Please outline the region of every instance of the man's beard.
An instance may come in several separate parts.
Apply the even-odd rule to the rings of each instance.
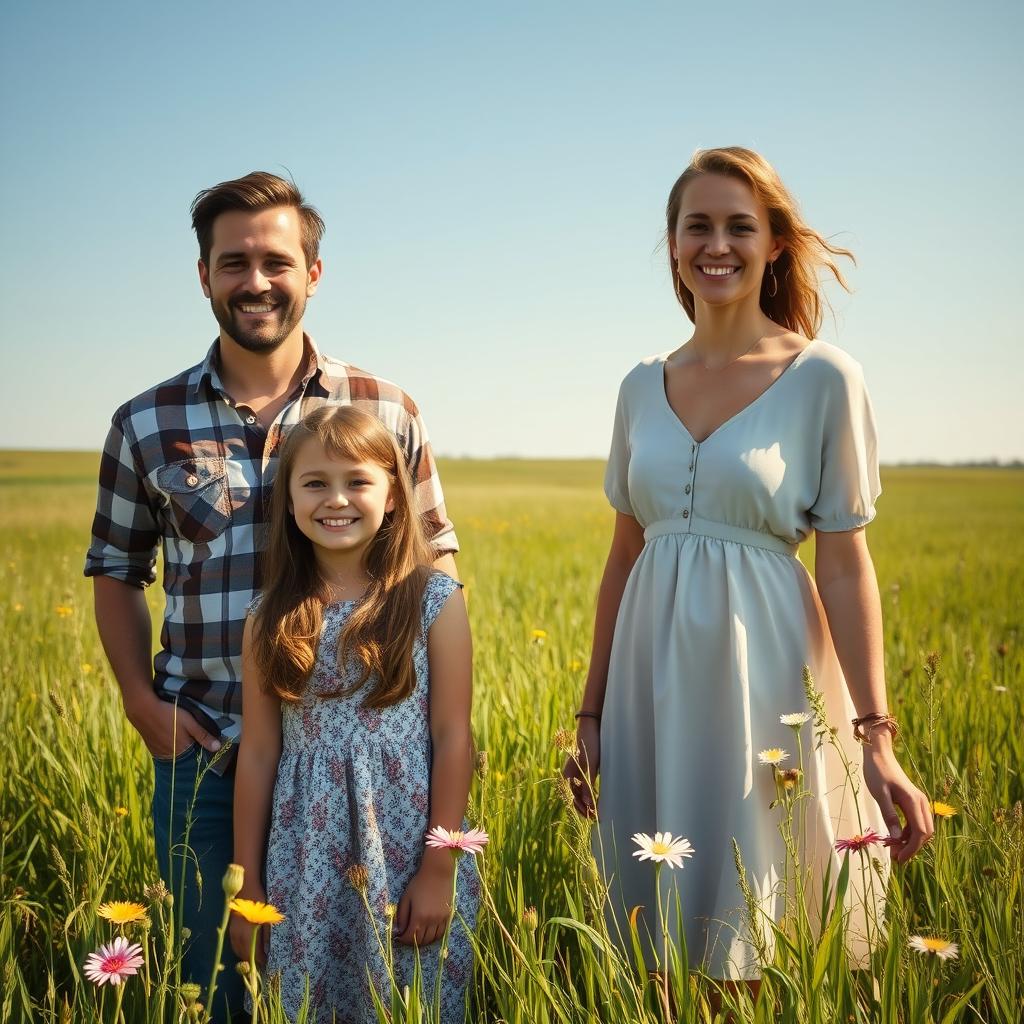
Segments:
[[[288,337],[304,315],[305,301],[288,304],[282,295],[272,293],[268,295],[254,296],[246,294],[235,296],[226,302],[217,302],[211,298],[211,309],[220,327],[226,335],[242,348],[251,352],[268,354],[276,350]],[[237,306],[241,304],[258,305],[273,302],[275,307],[266,317],[276,319],[277,325],[247,325],[241,319],[242,314],[237,312]]]

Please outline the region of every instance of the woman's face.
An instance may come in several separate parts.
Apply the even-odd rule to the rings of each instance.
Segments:
[[[784,247],[771,233],[767,210],[744,182],[732,177],[707,173],[696,178],[684,188],[672,250],[673,258],[682,281],[693,294],[697,304],[720,306],[748,300],[753,295],[753,301],[759,303],[762,279],[768,260],[774,260]]]

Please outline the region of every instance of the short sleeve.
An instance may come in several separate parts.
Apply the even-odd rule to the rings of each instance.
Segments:
[[[604,491],[611,505],[618,511],[631,516],[635,515],[628,494],[628,472],[630,455],[625,403],[625,383],[619,391],[616,407],[611,445],[604,480]]]
[[[819,493],[809,512],[810,523],[818,531],[839,532],[861,528],[875,517],[875,502],[881,492],[878,464],[877,438],[874,414],[859,365],[852,364],[843,368],[828,397],[823,427]]]
[[[443,607],[452,594],[461,589],[463,585],[446,574],[435,570],[428,578],[424,589],[423,600],[423,632],[427,633]]]
[[[92,540],[86,557],[85,576],[108,576],[140,588],[150,585],[156,578],[155,566],[161,531],[143,482],[143,475],[136,461],[132,443],[120,412],[114,416],[105,442],[100,465],[97,504],[92,527]]]

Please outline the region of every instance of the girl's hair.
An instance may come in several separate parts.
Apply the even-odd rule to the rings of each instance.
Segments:
[[[849,292],[849,286],[832,257],[845,256],[855,260],[850,250],[832,245],[802,220],[797,204],[772,166],[758,153],[740,146],[699,150],[670,190],[666,211],[669,263],[677,297],[692,323],[695,315],[693,294],[680,279],[670,246],[675,238],[683,193],[687,185],[700,175],[712,173],[743,181],[767,210],[772,233],[786,245],[773,264],[773,273],[778,283],[775,296],[767,294],[772,276],[766,273],[762,281],[760,307],[769,318],[790,330],[814,339],[821,326],[823,298],[818,273],[821,266],[831,272],[842,287]]]
[[[338,665],[357,663],[361,673],[355,684],[321,696],[339,697],[351,695],[375,676],[375,681],[365,698],[366,706],[380,708],[397,702],[412,694],[416,681],[412,655],[413,643],[421,627],[421,601],[433,557],[413,502],[413,491],[405,461],[391,431],[375,417],[350,406],[334,406],[313,411],[291,430],[282,450],[270,504],[268,547],[265,554],[262,599],[253,622],[254,657],[263,674],[265,690],[290,703],[300,700],[314,665],[323,619],[323,606],[330,601],[330,589],[319,568],[311,542],[298,528],[289,509],[289,484],[298,451],[306,441],[316,440],[331,457],[378,464],[389,475],[394,509],[387,514],[363,556],[370,585],[345,624],[339,645]]]

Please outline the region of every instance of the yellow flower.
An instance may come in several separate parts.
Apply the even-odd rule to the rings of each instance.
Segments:
[[[23,604],[19,602],[15,602],[13,606],[13,612],[20,613],[23,609]]]
[[[92,672],[93,668],[92,664],[86,663],[82,663],[80,667],[83,675],[88,675]]]
[[[229,905],[231,910],[239,914],[249,923],[259,925],[267,924],[274,925],[284,920],[284,915],[272,905],[263,902],[237,898],[231,900]]]
[[[583,666],[583,662],[579,659],[572,659],[569,664],[569,671],[579,671]]]
[[[547,631],[542,629],[533,629],[531,632],[531,637],[534,643],[542,643],[547,637]]]
[[[127,816],[129,812],[127,808],[123,806],[118,806],[114,808],[114,813],[117,817],[122,818]]]
[[[67,617],[73,614],[73,608],[67,605],[57,605],[54,610],[58,617],[63,618]]]
[[[99,916],[119,925],[140,921],[145,915],[145,908],[142,904],[126,901],[112,901],[99,906],[96,912]]]
[[[956,808],[940,801],[933,801],[931,804],[931,809],[936,816],[947,819],[953,817],[957,812]]]

